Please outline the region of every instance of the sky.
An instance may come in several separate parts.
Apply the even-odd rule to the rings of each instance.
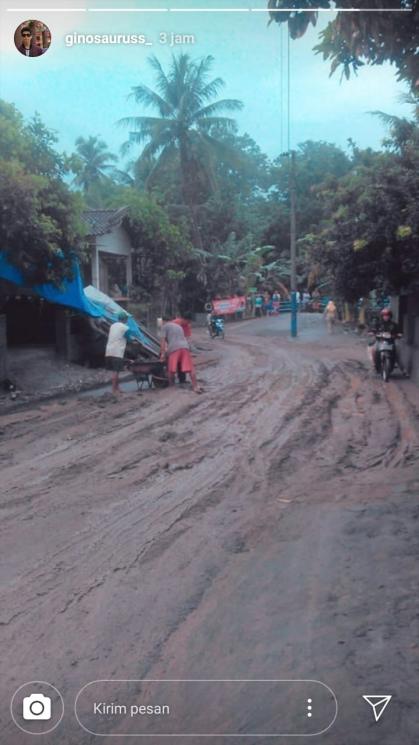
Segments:
[[[140,82],[154,87],[153,72],[146,61],[154,53],[165,68],[174,52],[187,52],[195,59],[209,54],[214,57],[213,74],[226,82],[221,97],[240,99],[245,106],[235,117],[241,133],[247,132],[271,158],[287,148],[286,33],[276,24],[267,25],[266,0],[116,0],[67,0],[38,0],[0,0],[1,16],[0,57],[0,97],[14,104],[28,118],[38,111],[46,125],[58,133],[60,149],[72,152],[77,136],[99,135],[117,155],[128,133],[116,124],[121,117],[151,113],[128,98],[131,88]],[[345,148],[350,137],[360,146],[378,148],[386,133],[382,123],[367,112],[378,110],[401,116],[410,114],[410,109],[398,99],[406,89],[397,81],[393,66],[364,67],[356,77],[340,82],[339,71],[329,78],[330,64],[312,52],[320,31],[332,17],[333,13],[321,13],[317,27],[290,44],[290,147],[309,139],[328,141]],[[28,18],[38,18],[49,26],[52,36],[52,47],[41,57],[28,59],[16,51],[13,41],[15,28]],[[144,34],[149,45],[66,45],[66,35],[81,34]],[[179,35],[179,44],[170,47],[171,33]],[[131,159],[141,151],[133,149]]]

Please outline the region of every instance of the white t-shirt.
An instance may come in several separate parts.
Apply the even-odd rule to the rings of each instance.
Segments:
[[[111,325],[109,332],[108,339],[106,347],[105,356],[112,357],[123,358],[125,352],[127,341],[125,334],[128,330],[128,325],[121,322],[116,322]]]

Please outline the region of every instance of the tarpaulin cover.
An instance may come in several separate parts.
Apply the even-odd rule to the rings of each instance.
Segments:
[[[78,265],[76,261],[73,266],[73,279],[64,279],[59,287],[48,283],[32,286],[30,290],[47,301],[69,307],[96,318],[104,317],[111,322],[116,321],[118,313],[124,309],[102,292],[91,286],[84,289]],[[7,260],[7,255],[6,251],[0,251],[0,278],[24,288],[25,282],[22,273]],[[142,331],[133,318],[130,315],[127,324],[132,334],[142,345],[156,354],[158,353],[158,342]]]
[[[84,292],[78,264],[76,262],[73,267],[73,279],[69,280],[64,280],[59,287],[53,285],[48,283],[32,286],[31,291],[50,302],[73,308],[94,317],[98,317],[103,316],[103,312],[89,301]],[[7,259],[6,252],[0,250],[0,279],[4,279],[21,287],[25,287],[25,282],[22,274],[19,269],[10,264]]]
[[[115,300],[91,285],[84,288],[84,293],[89,302],[99,310],[101,315],[112,321],[116,321],[121,311],[127,312]],[[133,318],[129,314],[127,324],[131,332],[141,343],[144,346],[156,354],[159,354],[159,345],[157,340],[147,333],[143,331]]]

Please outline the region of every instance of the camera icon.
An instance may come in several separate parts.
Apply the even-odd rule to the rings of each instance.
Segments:
[[[23,699],[23,719],[31,721],[36,720],[51,720],[51,698],[47,697],[40,693],[34,693]]]

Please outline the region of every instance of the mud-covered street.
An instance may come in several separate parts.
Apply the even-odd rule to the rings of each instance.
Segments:
[[[0,702],[2,745],[29,745],[34,739],[15,728],[8,709],[13,692],[25,681],[47,680],[61,690],[67,711],[58,730],[39,739],[46,745],[90,745],[95,742],[134,742],[134,738],[97,738],[80,728],[74,715],[74,699],[84,684],[97,679],[319,679],[334,690],[340,709],[334,727],[314,741],[334,745],[413,745],[419,729],[419,610],[418,587],[419,535],[419,389],[396,374],[387,385],[369,373],[365,344],[352,334],[326,335],[321,317],[303,315],[299,338],[291,342],[286,317],[227,324],[226,341],[209,341],[203,329],[194,330],[194,340],[207,349],[196,358],[204,395],[181,389],[127,392],[115,403],[109,395],[61,398],[6,414],[1,419],[0,632],[3,671]],[[392,694],[393,700],[377,724],[362,694]],[[221,737],[208,740],[189,738],[188,742],[228,743]],[[274,743],[274,739],[248,739],[242,742]],[[137,742],[168,742],[158,738]]]

